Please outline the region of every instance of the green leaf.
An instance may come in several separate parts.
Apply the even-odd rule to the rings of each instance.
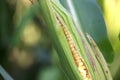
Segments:
[[[61,1],[65,7],[69,10],[74,17],[75,15],[77,19],[79,24],[81,24],[81,27],[84,32],[86,32],[91,35],[91,36],[95,41],[102,52],[104,56],[108,63],[109,63],[113,62],[114,56],[112,47],[108,39],[106,30],[106,26],[104,21],[103,16],[101,12],[101,10],[96,1],[97,0],[73,0],[75,1],[71,0],[61,0]],[[72,3],[72,5],[71,5],[70,3]],[[72,6],[72,8],[70,7]]]

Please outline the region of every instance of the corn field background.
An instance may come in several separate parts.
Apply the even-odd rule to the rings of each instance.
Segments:
[[[52,42],[53,40],[54,39],[49,36],[49,32],[46,28],[44,20],[42,18],[41,12],[39,6],[39,2],[42,0],[1,0],[0,3],[0,65],[2,68],[0,68],[0,80],[10,80],[9,78],[7,79],[7,75],[2,73],[7,72],[10,77],[14,80],[70,80],[66,77],[70,77],[71,76],[67,76],[62,68],[56,51]],[[86,33],[90,34],[98,46],[102,53],[108,65],[108,67],[112,76],[113,80],[120,80],[120,61],[119,63],[120,57],[120,25],[119,21],[120,17],[120,0],[76,0],[72,2],[74,4],[76,13],[81,25],[83,25],[81,28],[84,33]],[[60,0],[60,2],[65,9],[72,15],[70,6],[68,6],[69,2],[69,0]],[[3,67],[4,71],[2,70]]]

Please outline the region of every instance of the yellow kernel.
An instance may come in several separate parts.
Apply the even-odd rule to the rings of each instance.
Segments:
[[[75,49],[76,50],[73,46],[71,49],[72,53]]]
[[[65,35],[68,35],[68,32],[66,31],[64,31]]]
[[[80,63],[79,61],[79,66],[82,66],[83,64],[82,60]]]
[[[70,48],[73,48],[75,46],[72,44],[70,44]]]
[[[80,59],[79,55],[75,49],[72,53],[73,53],[74,58],[79,57],[79,59]]]
[[[67,39],[68,41],[72,41],[72,40],[69,36]]]

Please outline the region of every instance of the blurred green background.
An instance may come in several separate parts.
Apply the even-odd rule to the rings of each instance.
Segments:
[[[61,72],[57,67],[56,62],[56,58],[54,61],[54,54],[52,54],[52,50],[53,48],[47,32],[44,27],[44,23],[40,20],[37,18],[41,17],[38,15],[38,11],[34,8],[35,9],[31,9],[31,8],[33,4],[34,3],[29,0],[0,0],[0,64],[9,74],[14,80],[62,80],[61,73]]]
[[[37,5],[37,0],[0,0],[0,64],[10,75],[14,80],[66,80],[65,75],[64,75],[59,63],[57,56],[50,39],[48,35],[48,31],[46,30],[44,25],[45,25],[40,15],[39,14],[39,10],[38,6],[33,7],[35,6],[33,5]],[[115,57],[114,60],[110,65],[110,70],[115,80],[119,80],[120,79],[119,75],[120,71],[119,65],[120,67],[119,59],[120,61],[120,54],[119,56],[120,50],[120,25],[119,21],[120,17],[120,0],[110,0],[112,1],[106,0],[98,0],[98,2],[101,8],[105,20],[107,32],[108,37],[112,46],[112,48],[107,47],[108,52],[112,52],[113,53],[111,49],[113,48]],[[104,47],[106,50],[106,46],[102,46],[100,49],[104,51]],[[61,0],[62,4],[65,5],[65,1]],[[94,29],[92,27],[93,32],[91,33],[94,34]],[[103,44],[101,43],[97,45],[101,46]],[[95,36],[95,38],[97,42],[97,38]],[[86,20],[87,16],[86,18],[82,17]],[[86,31],[90,29],[85,29]],[[97,29],[99,31],[95,31],[97,32],[101,31]],[[110,54],[106,53],[108,54],[106,57]]]

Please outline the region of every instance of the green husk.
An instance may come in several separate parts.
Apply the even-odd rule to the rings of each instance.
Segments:
[[[86,39],[85,36],[79,26],[80,26],[79,24],[75,22],[73,18],[65,9],[59,2],[58,0],[39,0],[39,2],[41,14],[46,25],[46,29],[47,29],[50,35],[51,39],[53,42],[55,48],[58,54],[59,59],[61,63],[61,65],[63,69],[67,76],[68,76],[69,80],[82,80],[82,75],[80,75],[76,65],[73,58],[70,48],[64,33],[57,19],[56,20],[56,15],[61,19],[64,24],[65,22],[65,24],[68,29],[76,47],[78,48],[79,54],[84,60],[84,62],[88,68],[89,71],[92,78],[92,80],[111,80],[113,79],[109,76],[105,75],[104,66],[103,67],[100,66],[102,66],[98,59],[96,57],[95,52],[94,52],[89,44]],[[98,54],[100,54],[102,55],[99,51]],[[108,66],[106,65],[105,65],[106,68]]]

